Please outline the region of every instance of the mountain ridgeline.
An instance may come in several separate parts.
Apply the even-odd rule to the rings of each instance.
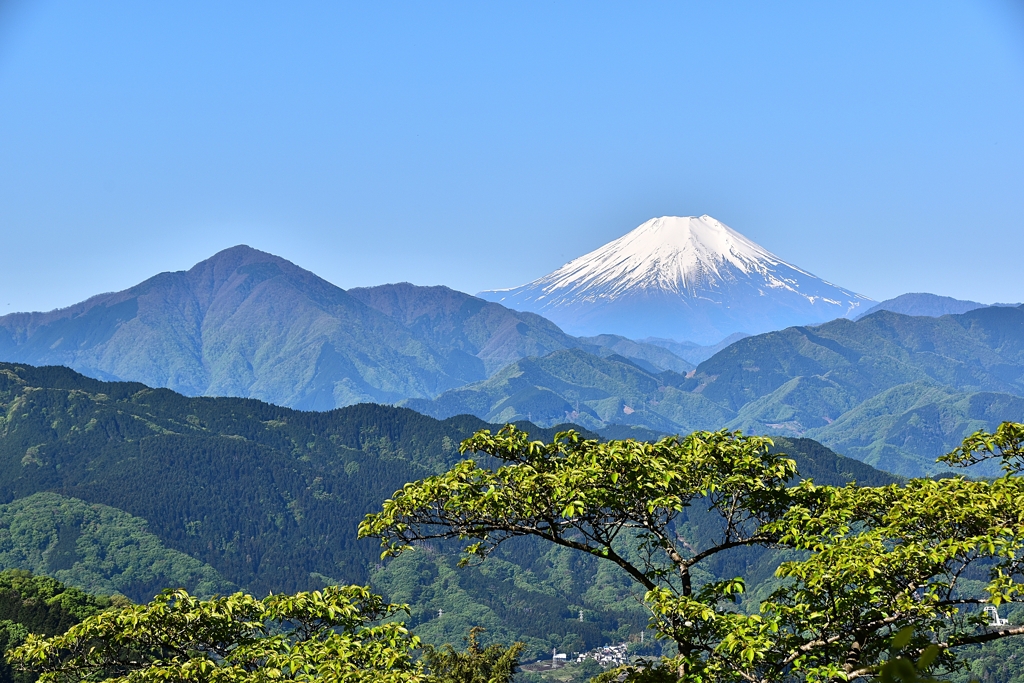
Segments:
[[[857,321],[840,319],[815,327],[796,327],[737,340],[685,375],[669,371],[653,372],[623,357],[600,358],[572,349],[515,362],[486,380],[445,392],[434,400],[406,400],[408,406],[439,418],[467,412],[494,421],[530,418],[541,424],[570,420],[599,431],[611,423],[633,425],[667,433],[686,433],[696,429],[739,428],[746,432],[811,437],[840,452],[886,470],[910,476],[942,471],[934,461],[973,431],[1024,418],[1024,307],[986,307],[963,314],[933,318],[880,311]]]
[[[390,401],[411,396],[426,396],[487,376],[487,369],[499,367],[522,355],[542,354],[571,345],[573,341],[544,318],[516,313],[482,302],[451,301],[453,292],[436,287],[424,318],[432,324],[416,326],[417,319],[396,320],[373,307],[373,301],[388,299],[369,290],[351,294],[278,257],[242,246],[221,252],[185,272],[163,273],[123,292],[100,295],[71,307],[47,313],[12,314],[0,318],[0,357],[7,361],[66,365],[98,378],[139,381],[193,395],[227,395],[252,397],[298,408],[323,410],[367,400]],[[439,329],[439,316],[454,316],[466,327],[458,338],[418,335],[416,331]]]
[[[135,381],[192,395],[248,397],[305,410],[327,410],[364,401],[391,402],[413,397],[431,398],[448,389],[486,378],[514,360],[569,348],[584,348],[596,354],[625,353],[652,367],[685,371],[693,366],[666,349],[607,335],[587,341],[567,335],[551,322],[533,313],[520,313],[444,287],[416,287],[405,283],[345,291],[281,258],[240,245],[221,252],[187,271],[162,273],[126,291],[96,296],[76,305],[46,313],[16,313],[0,317],[0,360],[38,365],[65,365],[97,379]]]
[[[571,421],[603,434],[647,436],[729,426],[749,432],[810,437],[881,468],[908,475],[936,472],[935,458],[955,446],[966,433],[1024,417],[1019,307],[975,307],[974,303],[917,293],[878,304],[878,311],[853,321],[841,318],[814,327],[798,326],[749,337],[740,332],[706,345],[652,335],[636,340],[610,333],[575,338],[536,313],[516,311],[445,287],[419,287],[406,283],[343,290],[279,257],[242,246],[228,249],[186,271],[161,274],[123,292],[102,295],[50,313],[18,313],[0,317],[0,360],[38,365],[65,365],[97,379],[136,381],[194,396],[238,396],[303,410],[325,411],[366,401],[403,405],[439,419],[468,414],[489,422],[528,420],[545,426]],[[792,302],[801,319],[856,313],[867,301],[790,266],[717,221],[708,217],[657,219],[580,261],[563,275],[579,286],[572,304],[611,297],[626,306],[639,289],[652,287],[683,302],[693,297],[723,314],[753,321],[740,303],[756,289],[761,313],[776,323],[792,319],[772,312],[780,301]],[[659,319],[704,322],[696,311],[658,303]],[[943,314],[953,309],[967,313],[929,317],[901,313]]]

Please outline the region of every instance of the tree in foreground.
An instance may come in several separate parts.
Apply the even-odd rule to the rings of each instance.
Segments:
[[[74,587],[66,586],[53,578],[33,575],[25,570],[5,570],[0,573],[0,652],[4,652],[23,643],[32,633],[44,636],[53,636],[65,631],[82,620],[118,603],[127,604],[127,599],[92,596]],[[21,672],[16,672],[5,662],[0,662],[0,683],[30,683],[36,679]]]
[[[518,657],[523,648],[523,643],[516,643],[509,647],[496,643],[484,648],[480,647],[476,636],[484,629],[478,627],[470,630],[468,637],[468,646],[466,652],[459,652],[450,644],[437,648],[427,644],[423,646],[423,660],[433,682],[440,683],[511,683],[518,665]]]
[[[99,680],[133,683],[177,681],[212,682],[264,682],[273,680],[404,683],[418,683],[428,679],[413,655],[419,643],[399,622],[372,623],[398,613],[400,606],[389,604],[363,587],[346,586],[288,595],[273,595],[261,600],[241,593],[202,601],[183,591],[167,591],[148,604],[101,612],[70,628],[65,634],[49,638],[29,636],[26,642],[8,655],[12,664],[41,673],[40,682]]]
[[[407,485],[360,525],[360,536],[380,536],[385,555],[397,555],[428,539],[468,540],[463,561],[480,560],[506,539],[530,535],[614,562],[644,590],[653,629],[677,644],[679,655],[662,668],[633,673],[640,680],[731,681],[852,680],[899,675],[901,662],[918,662],[921,669],[956,667],[956,648],[1022,634],[1024,626],[986,627],[981,607],[1016,600],[1021,593],[1021,551],[1024,544],[1024,481],[1017,475],[1024,466],[1024,425],[1006,423],[994,434],[977,433],[944,459],[955,466],[1000,457],[1006,475],[990,483],[958,477],[879,487],[831,487],[796,481],[795,461],[771,450],[771,440],[728,432],[701,432],[648,444],[631,440],[600,443],[566,431],[546,445],[509,425],[495,435],[483,430],[462,444],[463,452],[482,453],[500,466],[491,469],[466,459],[444,474]],[[745,588],[743,577],[697,581],[717,557],[744,548],[790,550],[776,572],[780,586],[754,610],[739,609],[736,598]],[[701,539],[686,539],[678,522],[689,507],[703,516],[706,530]]]

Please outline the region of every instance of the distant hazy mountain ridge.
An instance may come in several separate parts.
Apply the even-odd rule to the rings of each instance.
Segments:
[[[97,379],[137,381],[191,395],[240,396],[307,410],[326,410],[365,401],[389,403],[412,397],[433,397],[446,390],[484,379],[519,358],[544,355],[568,348],[584,348],[599,355],[622,354],[656,369],[690,370],[693,366],[662,348],[608,335],[590,340],[577,340],[537,314],[518,312],[445,287],[417,287],[406,283],[344,290],[281,258],[242,245],[222,251],[187,271],[161,273],[127,290],[95,296],[74,306],[45,313],[17,313],[0,317],[0,361],[67,366]]]
[[[242,245],[221,252],[185,271],[160,274],[125,291],[97,296],[71,307],[47,313],[22,313],[0,317],[0,360],[68,366],[97,378],[139,381],[193,395],[222,395],[250,397],[299,408],[325,410],[362,401],[388,402],[411,396],[427,396],[486,377],[490,368],[496,369],[523,355],[547,353],[579,344],[548,321],[532,314],[522,314],[443,288],[429,289],[430,307],[419,317],[408,311],[394,317],[381,309],[388,292],[378,288],[349,293],[281,258]],[[462,325],[461,333],[444,335],[439,330]]]
[[[570,262],[550,274],[514,289],[482,291],[478,296],[520,310],[542,314],[573,335],[612,333],[634,338],[659,337],[711,345],[736,332],[758,333],[794,325],[818,323],[854,314],[872,300],[836,286],[786,262],[714,218],[706,215],[698,217],[664,217],[651,219],[624,236]]]
[[[908,293],[881,302],[853,316],[855,320],[881,310],[910,315],[937,317],[949,314],[960,314],[985,307],[986,304],[927,293]]]
[[[661,347],[686,360],[696,365],[711,357],[718,352],[735,342],[750,335],[743,333],[733,333],[716,344],[702,346],[690,341],[682,342],[668,339],[653,337],[642,339],[641,342],[652,345]]]

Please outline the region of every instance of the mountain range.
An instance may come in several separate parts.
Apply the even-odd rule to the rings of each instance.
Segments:
[[[64,365],[99,379],[137,381],[190,395],[243,396],[307,410],[326,410],[365,401],[388,403],[412,397],[429,397],[487,377],[514,360],[569,348],[584,348],[596,354],[620,353],[654,368],[686,371],[694,366],[665,349],[606,334],[586,340],[574,338],[537,314],[517,312],[444,287],[417,287],[404,283],[345,291],[284,259],[242,245],[222,251],[187,271],[162,273],[126,290],[95,296],[79,304],[46,313],[16,313],[0,317],[0,360],[41,365]]]
[[[19,313],[0,317],[0,360],[37,365],[65,365],[97,379],[136,381],[193,396],[238,396],[303,410],[327,410],[363,402],[399,404],[440,419],[468,413],[488,422],[526,420],[545,426],[571,421],[601,434],[645,436],[727,427],[758,433],[810,437],[881,468],[909,475],[936,471],[934,460],[969,432],[1023,416],[1020,308],[986,306],[951,316],[976,304],[921,293],[878,304],[877,311],[854,321],[842,318],[816,326],[796,326],[752,336],[737,332],[709,346],[657,336],[634,340],[614,333],[574,337],[546,318],[442,287],[420,287],[405,283],[343,290],[277,256],[240,246],[219,253],[186,271],[161,274],[124,291],[96,296],[72,307],[44,313]],[[709,218],[687,219],[687,230],[710,241],[706,232],[729,230]],[[683,257],[667,236],[682,219],[674,219],[654,231],[669,245],[653,252]],[[723,232],[722,242],[755,255],[760,253],[731,232]],[[903,315],[887,309],[941,316]],[[750,278],[761,271],[748,262]],[[804,295],[782,287],[788,297]],[[778,263],[771,277],[783,277]]]
[[[649,220],[627,234],[527,284],[512,289],[483,291],[478,296],[514,309],[541,314],[572,334],[616,333],[631,338],[659,337],[713,345],[734,333],[759,333],[791,326],[818,323],[855,314],[873,302],[866,297],[838,287],[788,263],[716,219],[705,215],[684,217],[666,216]]]
[[[670,371],[652,372],[623,357],[598,358],[575,348],[514,362],[490,378],[445,392],[435,399],[406,400],[405,405],[438,418],[467,412],[492,421],[531,419],[542,425],[571,420],[603,433],[612,424],[633,425],[665,433],[729,427],[752,433],[809,436],[842,453],[899,474],[918,475],[941,471],[934,461],[973,431],[1024,417],[1024,307],[986,307],[963,314],[935,318],[880,311],[857,321],[840,319],[815,327],[796,327],[737,340],[685,375]]]

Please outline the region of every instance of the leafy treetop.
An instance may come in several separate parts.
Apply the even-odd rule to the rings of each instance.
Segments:
[[[360,525],[361,536],[380,536],[385,556],[406,552],[418,541],[439,538],[468,539],[465,560],[484,558],[495,546],[514,536],[532,536],[602,557],[619,566],[645,591],[653,629],[678,645],[679,655],[671,664],[671,677],[689,681],[854,680],[877,675],[885,661],[903,658],[930,666],[956,667],[955,648],[1024,633],[1024,627],[987,628],[979,606],[1019,599],[1024,537],[1024,481],[1015,476],[1022,456],[1022,425],[1003,425],[995,435],[975,434],[947,459],[964,465],[997,452],[1006,464],[1007,476],[992,482],[965,479],[917,480],[891,486],[819,486],[810,481],[791,483],[797,472],[793,460],[770,450],[770,440],[731,432],[701,432],[648,444],[629,440],[600,443],[566,431],[546,445],[509,426],[495,435],[482,431],[463,443],[463,450],[482,453],[498,462],[494,469],[467,459],[444,474],[407,485]],[[752,612],[736,604],[746,585],[742,576],[717,580],[698,579],[697,566],[743,545],[789,550],[776,572],[780,586]],[[686,541],[679,519],[690,506],[704,508],[717,522],[717,535],[699,545]]]
[[[7,656],[13,664],[40,672],[44,683],[98,679],[120,683],[179,681],[212,682],[261,682],[269,680],[418,683],[426,678],[412,654],[419,642],[400,623],[392,621],[374,625],[370,622],[392,616],[401,609],[361,586],[345,586],[288,595],[273,595],[261,600],[242,593],[202,601],[183,591],[166,591],[150,603],[97,614],[52,639],[33,636]]]

